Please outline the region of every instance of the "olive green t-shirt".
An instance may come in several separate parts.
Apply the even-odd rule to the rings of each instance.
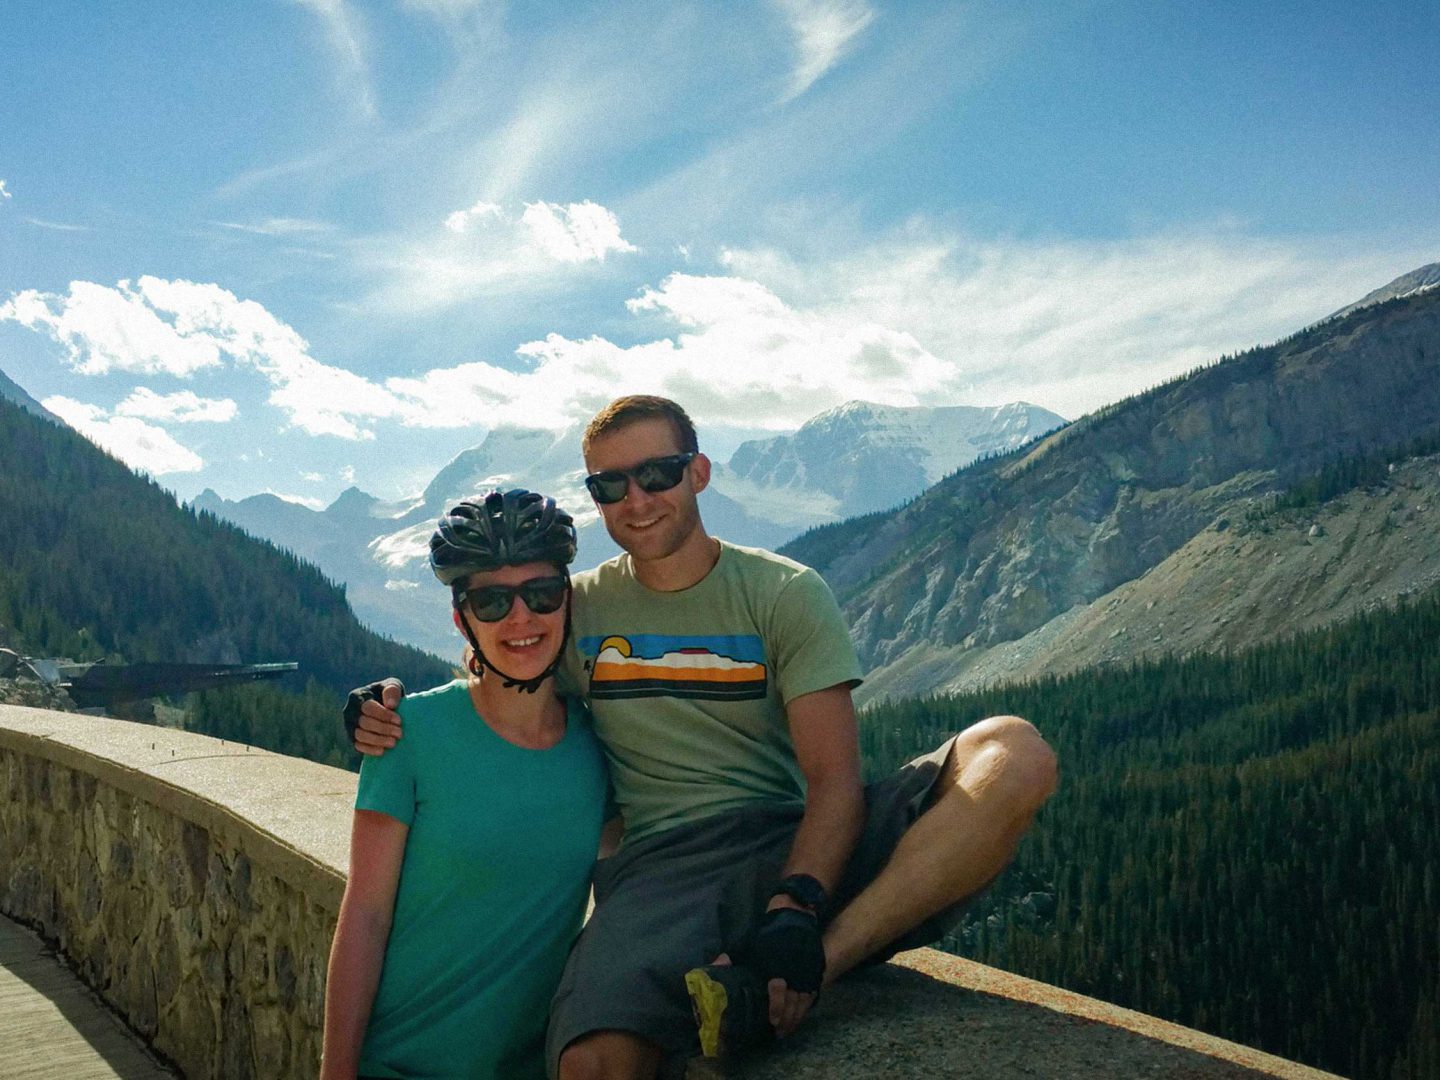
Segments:
[[[704,579],[682,592],[655,592],[636,580],[628,554],[576,576],[574,624],[565,677],[586,695],[609,765],[616,802],[625,820],[625,842],[718,813],[761,802],[803,804],[806,792],[786,723],[785,703],[809,692],[861,681],[859,664],[833,593],[814,570],[770,552],[722,543],[719,561]]]

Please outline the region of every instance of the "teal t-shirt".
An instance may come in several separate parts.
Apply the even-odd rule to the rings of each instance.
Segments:
[[[383,968],[362,1051],[361,1074],[389,1077],[544,1078],[543,1033],[551,996],[584,915],[591,872],[597,851],[606,792],[605,765],[583,705],[569,701],[567,729],[561,741],[547,750],[524,749],[501,738],[476,714],[464,680],[405,698],[401,706],[405,735],[385,756],[364,759],[355,808],[382,812],[410,826]]]
[[[843,617],[830,589],[813,569],[770,552],[721,542],[718,562],[701,582],[678,592],[656,592],[640,583],[626,554],[576,576],[573,632],[563,677],[586,694],[608,760],[615,798],[624,819],[626,845],[653,833],[754,804],[804,803],[805,787],[791,740],[784,706],[796,697],[833,686],[858,684],[862,674]]]

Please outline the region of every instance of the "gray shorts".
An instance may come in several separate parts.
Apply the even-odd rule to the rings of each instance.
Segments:
[[[550,1076],[557,1076],[560,1051],[580,1037],[601,1030],[630,1031],[662,1047],[668,1056],[688,1057],[699,1050],[683,975],[742,943],[757,924],[787,858],[804,808],[798,805],[756,806],[711,817],[646,837],[596,865],[594,880],[596,907],[572,951],[552,1003],[545,1053]],[[838,911],[879,874],[904,833],[921,813],[953,743],[953,737],[931,753],[911,761],[891,775],[866,787],[866,822],[830,908]],[[931,918],[871,959],[880,962],[898,951],[934,942],[956,923],[962,904]]]

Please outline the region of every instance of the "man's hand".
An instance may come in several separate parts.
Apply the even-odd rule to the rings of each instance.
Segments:
[[[362,754],[379,757],[395,745],[402,734],[400,716],[394,711],[405,694],[404,687],[398,679],[391,678],[351,690],[343,712],[345,727],[355,749]]]
[[[743,958],[766,981],[770,999],[769,1020],[777,1035],[783,1038],[795,1030],[816,999],[821,986],[826,963],[818,920],[814,914],[797,906],[788,906],[782,901],[767,911]]]

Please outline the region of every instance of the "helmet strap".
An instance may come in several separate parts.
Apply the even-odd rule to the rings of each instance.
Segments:
[[[554,658],[544,671],[533,678],[522,680],[511,676],[501,670],[485,656],[462,611],[460,621],[467,639],[471,645],[472,655],[468,665],[472,674],[479,678],[484,678],[484,671],[487,667],[503,679],[502,689],[516,688],[517,692],[534,694],[545,681],[552,676],[563,660],[571,633],[571,612],[573,597],[568,570],[561,568],[566,581],[567,591],[564,628],[561,644]]]

